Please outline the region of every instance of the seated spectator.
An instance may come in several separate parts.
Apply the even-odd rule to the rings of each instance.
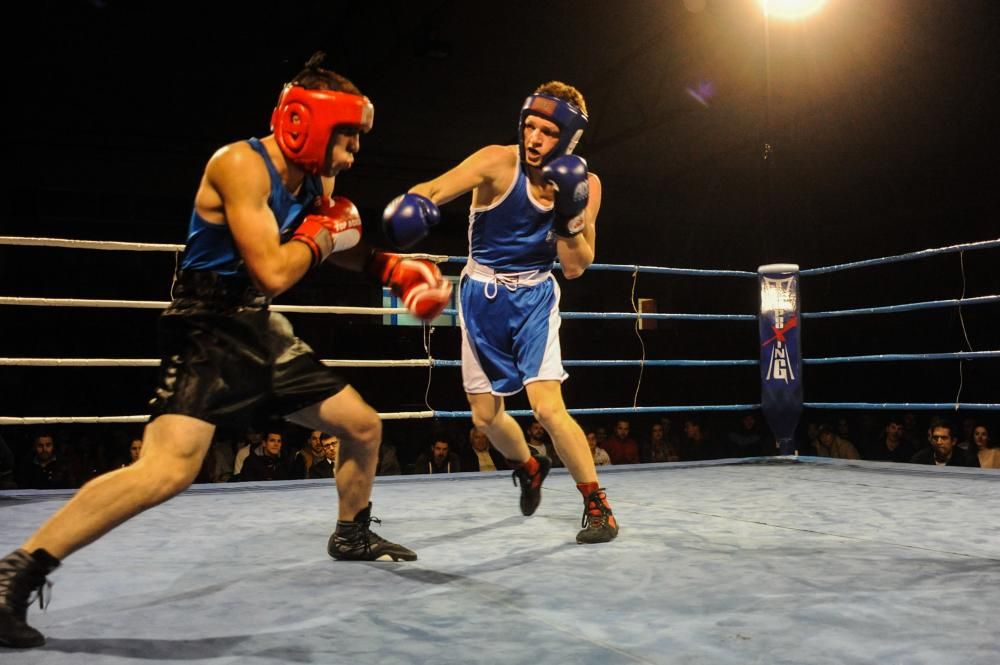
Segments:
[[[562,467],[563,464],[548,434],[542,425],[537,420],[533,420],[529,423],[526,433],[526,441],[529,447],[530,451],[538,455],[548,457],[552,463],[552,467]]]
[[[400,475],[402,471],[396,448],[394,445],[383,440],[379,447],[378,458],[378,464],[376,474],[380,476],[395,475]]]
[[[319,453],[315,454],[305,476],[307,479],[334,478],[335,476],[340,439],[334,435],[329,435],[322,433],[320,439],[320,449]]]
[[[640,461],[643,463],[657,463],[675,461],[679,461],[679,453],[676,447],[672,447],[666,439],[664,425],[658,421],[651,426],[648,438],[644,441],[640,449]]]
[[[131,439],[129,447],[129,460],[128,465],[133,464],[139,460],[143,444],[143,439],[140,437]]]
[[[1000,447],[997,447],[992,438],[989,429],[985,423],[978,422],[973,429],[973,438],[981,468],[997,469],[1000,468]]]
[[[630,421],[620,418],[616,423],[614,431],[607,439],[602,446],[607,452],[613,465],[628,464],[636,464],[640,463],[639,445],[630,435]]]
[[[722,449],[718,442],[706,431],[703,421],[698,416],[690,416],[684,420],[684,438],[681,443],[681,461],[699,461],[717,459],[722,458]]]
[[[242,471],[242,467],[248,457],[252,454],[260,455],[263,451],[263,440],[259,432],[248,429],[245,436],[245,444],[239,447],[234,457],[233,472],[232,480],[238,480]]]
[[[836,434],[832,426],[827,423],[822,423],[818,429],[818,438],[815,444],[816,452],[816,456],[843,459],[851,459],[856,460],[860,459],[860,455],[855,447],[852,443],[841,438]]]
[[[456,473],[461,471],[461,464],[459,458],[451,449],[450,443],[445,436],[437,436],[428,451],[420,454],[414,464],[414,474]]]
[[[283,436],[278,432],[268,432],[263,444],[262,455],[249,455],[243,465],[240,475],[240,481],[288,480],[292,477],[291,467],[282,456]]]
[[[18,486],[23,489],[65,489],[77,487],[75,478],[69,465],[57,455],[55,440],[53,435],[48,432],[42,432],[35,437],[33,443],[33,456],[22,465],[17,480]]]
[[[928,432],[929,447],[918,451],[911,460],[911,463],[944,466],[979,467],[979,457],[969,453],[958,447],[954,426],[949,422],[939,418],[934,418],[931,422]]]
[[[473,427],[469,430],[469,445],[461,457],[461,467],[463,471],[472,472],[479,472],[503,470],[507,470],[508,466],[502,454],[493,447],[486,434]]]
[[[765,431],[756,413],[745,413],[740,419],[735,430],[728,433],[727,437],[729,456],[741,458],[774,455],[776,452],[773,440]]]
[[[916,452],[912,444],[905,438],[904,433],[902,418],[897,416],[890,416],[887,421],[883,432],[875,443],[871,445],[870,449],[866,455],[867,459],[882,461],[901,462],[909,462]]]
[[[315,463],[325,458],[325,445],[323,441],[324,433],[318,430],[310,431],[302,448],[296,452],[292,459],[291,466],[291,474],[293,478],[300,479],[304,479],[309,477],[309,472]]]
[[[594,462],[595,466],[610,465],[611,461],[607,451],[597,445],[597,436],[595,431],[586,431],[586,437]]]

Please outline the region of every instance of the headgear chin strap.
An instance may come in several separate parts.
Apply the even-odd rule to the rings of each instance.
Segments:
[[[289,82],[283,89],[271,118],[271,128],[281,151],[287,159],[312,174],[319,174],[325,165],[330,138],[337,126],[354,126],[365,132],[371,131],[375,109],[367,97],[336,91],[304,88]]]
[[[588,116],[574,105],[558,97],[542,94],[528,96],[521,110],[518,128],[518,141],[521,164],[525,159],[524,128],[527,115],[537,115],[553,122],[560,127],[560,135],[559,140],[555,147],[542,161],[543,166],[557,157],[572,153],[588,124]]]

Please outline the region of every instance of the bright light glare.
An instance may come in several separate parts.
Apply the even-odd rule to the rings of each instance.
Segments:
[[[794,20],[803,18],[816,12],[824,5],[826,0],[760,0],[764,13],[769,17],[784,20]]]

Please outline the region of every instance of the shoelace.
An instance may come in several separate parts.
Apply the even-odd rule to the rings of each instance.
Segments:
[[[607,522],[607,518],[610,512],[603,502],[605,496],[601,495],[597,500],[589,500],[584,510],[581,522],[581,527],[586,528],[590,526],[598,527]]]
[[[39,608],[44,611],[51,604],[53,595],[52,590],[54,583],[46,579],[45,583],[34,590],[34,596],[29,597],[27,604],[29,606],[35,602],[33,601],[37,598],[39,602]],[[46,591],[48,595],[46,599]]]
[[[534,485],[534,479],[540,474],[529,474],[525,469],[516,469],[512,475],[513,486],[518,487],[518,480],[520,479],[522,484],[532,489]]]

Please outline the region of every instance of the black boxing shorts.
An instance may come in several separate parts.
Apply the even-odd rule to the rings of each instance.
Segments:
[[[273,415],[287,415],[339,393],[348,383],[319,361],[310,347],[295,336],[290,323],[285,317],[268,309],[269,300],[245,279],[229,279],[207,271],[182,271],[175,285],[173,301],[160,317],[158,327],[161,362],[158,384],[151,402],[151,420],[165,414],[187,415],[216,425],[245,426],[256,411],[266,410]]]

